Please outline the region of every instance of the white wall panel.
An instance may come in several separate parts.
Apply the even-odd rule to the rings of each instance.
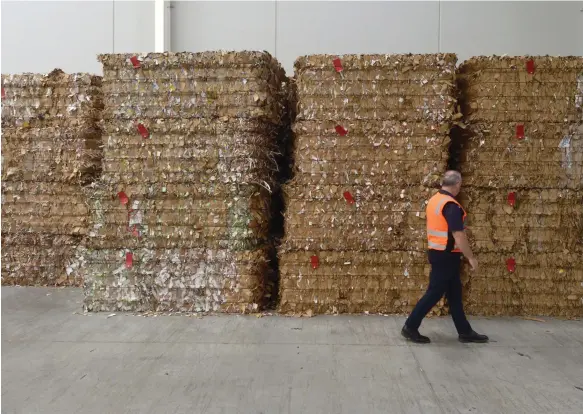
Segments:
[[[215,2],[195,2],[173,1],[171,40],[172,50],[178,52],[183,51],[196,52],[208,50],[266,50],[273,54],[275,53],[275,1]]]
[[[322,53],[338,54],[359,53],[434,53],[438,51],[439,13],[439,4],[435,2],[330,2],[326,1],[312,2],[291,2],[279,1],[277,13],[277,57],[285,67],[288,74],[292,75],[293,63],[299,55]]]
[[[59,1],[19,2],[1,1],[2,61],[2,73],[11,73],[32,72],[45,73],[59,67],[67,72],[84,72],[101,73],[101,66],[95,58],[98,53],[111,52],[113,43],[113,2],[63,2]]]
[[[155,10],[153,1],[122,1],[116,0],[114,3],[114,53],[149,52],[154,51],[154,14]]]
[[[472,56],[497,54],[520,55],[526,54],[537,55],[583,55],[583,2],[495,2],[441,2],[441,50],[456,52],[460,62]]]

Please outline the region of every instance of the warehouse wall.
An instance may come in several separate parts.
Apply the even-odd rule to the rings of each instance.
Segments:
[[[154,11],[153,2],[143,1],[1,1],[2,61],[1,73],[39,72],[44,73],[58,67],[68,72],[82,71],[96,73],[101,73],[101,66],[96,59],[96,54],[103,53],[139,51],[149,52],[154,49]]]
[[[172,51],[197,51],[213,49],[239,49],[266,50],[277,56],[290,74],[296,57],[303,54],[372,52],[385,53],[410,52],[425,53],[443,51],[458,53],[460,60],[479,54],[528,54],[583,55],[583,2],[380,2],[274,1],[238,2],[204,1],[200,2],[174,1],[172,11]],[[58,1],[24,2],[2,1],[2,73],[11,73],[27,71],[46,72],[58,66],[67,71],[102,72],[95,58],[96,53],[152,51],[154,47],[154,1],[126,1],[114,0],[93,2],[84,1],[62,2]]]
[[[198,51],[223,49],[230,50],[266,50],[275,55],[275,41],[276,37],[275,20],[276,5],[274,1],[208,2],[196,2],[174,1],[171,15],[172,49],[176,51]]]
[[[477,54],[528,54],[583,55],[583,2],[469,2],[397,2],[273,1],[269,2],[174,2],[172,40],[174,50],[196,51],[221,48],[262,49],[270,51],[282,62],[288,73],[292,73],[294,60],[299,55],[317,53],[388,53],[411,52],[415,53],[456,52],[461,60]]]
[[[538,55],[583,55],[583,1],[567,2],[552,1],[544,2],[491,2],[441,2],[441,50],[457,52],[460,61],[479,54],[486,55],[497,54],[520,55],[527,54]]]

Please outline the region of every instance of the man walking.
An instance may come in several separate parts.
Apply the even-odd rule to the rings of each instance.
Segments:
[[[463,208],[455,198],[460,192],[462,180],[461,174],[456,171],[447,171],[443,177],[442,188],[430,199],[426,209],[428,246],[428,257],[431,268],[429,285],[427,291],[414,308],[401,331],[402,335],[407,339],[417,343],[429,343],[431,339],[420,334],[418,330],[423,319],[427,314],[445,294],[448,302],[450,311],[461,342],[476,342],[483,343],[488,341],[488,337],[477,333],[472,329],[463,310],[462,297],[462,287],[460,273],[462,254],[467,258],[473,271],[477,271],[478,263],[473,254],[465,233],[464,226],[466,214]]]

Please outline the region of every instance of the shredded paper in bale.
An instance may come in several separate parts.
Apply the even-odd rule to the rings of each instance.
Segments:
[[[462,94],[462,108],[469,122],[461,160],[464,178],[462,201],[469,213],[468,231],[482,267],[476,274],[465,269],[468,308],[471,313],[490,315],[518,315],[533,314],[570,317],[583,315],[583,293],[581,285],[583,244],[583,57],[477,57],[469,60],[460,67],[458,79]]]
[[[348,55],[344,56],[318,55],[299,58],[295,65],[297,114],[294,125],[294,178],[284,188],[286,198],[285,235],[280,250],[280,311],[292,313],[379,312],[401,313],[410,310],[425,288],[427,281],[425,207],[448,164],[449,130],[459,116],[455,114],[455,54],[432,55]]]
[[[469,139],[466,145],[463,168],[467,185],[497,188],[508,186],[528,188],[560,188],[581,189],[583,185],[583,57],[477,57],[464,62],[459,69],[459,83],[462,90],[462,107],[469,124]]]
[[[279,145],[278,136],[287,116],[283,83],[287,82],[283,69],[267,52],[205,52],[134,55],[100,55],[104,68],[104,154],[102,179],[88,193],[93,225],[84,250],[78,254],[85,280],[86,308],[93,311],[120,310],[253,312],[260,308],[265,287],[265,276],[269,270],[271,195],[277,185]]]
[[[103,105],[101,90],[101,77],[84,74],[67,74],[57,69],[49,74],[2,75],[2,148],[3,152],[2,181],[2,282],[6,284],[31,285],[79,285],[81,281],[69,268],[76,247],[89,228],[89,213],[81,187],[95,179],[101,168],[101,134],[98,125]]]

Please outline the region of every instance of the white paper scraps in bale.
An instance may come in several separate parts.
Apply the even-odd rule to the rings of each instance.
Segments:
[[[103,104],[101,89],[101,77],[85,74],[67,74],[57,69],[49,74],[2,75],[2,147],[3,151],[2,194],[3,284],[34,285],[81,285],[81,279],[67,271],[76,249],[89,228],[89,212],[82,190],[83,186],[95,180],[101,169],[101,134],[99,126]]]
[[[279,133],[289,119],[285,73],[275,59],[263,52],[204,52],[135,55],[129,54],[98,56],[104,67],[104,159],[102,180],[88,192],[93,226],[86,244],[88,251],[78,253],[84,260],[86,308],[93,311],[115,311],[122,310],[255,312],[261,306],[265,276],[268,272],[269,226],[271,193],[276,189],[280,148]]]
[[[280,311],[288,313],[362,313],[402,313],[410,310],[426,286],[426,263],[425,206],[448,165],[449,130],[459,117],[456,113],[455,70],[456,56],[452,54],[427,55],[317,55],[301,57],[295,63],[295,79],[297,115],[294,125],[294,178],[284,188],[286,196],[285,236],[279,250],[281,275],[280,290]],[[435,312],[445,312],[442,303]],[[331,259],[341,254],[342,260]]]
[[[468,124],[461,161],[464,178],[462,200],[469,213],[468,229],[482,269],[481,274],[489,274],[488,281],[464,268],[465,277],[469,280],[468,308],[471,313],[489,315],[522,315],[575,316],[583,313],[583,304],[581,258],[583,254],[583,212],[582,208],[583,172],[583,57],[519,56],[515,57],[481,56],[469,59],[460,66],[458,77],[462,98],[461,106]]]

